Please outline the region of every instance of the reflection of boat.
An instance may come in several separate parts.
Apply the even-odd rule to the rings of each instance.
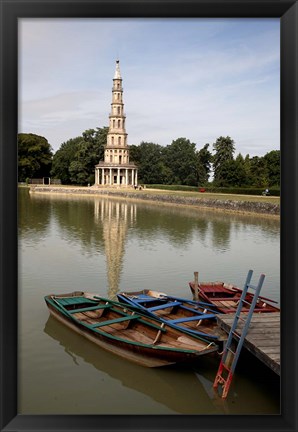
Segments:
[[[214,403],[192,369],[188,367],[173,366],[165,368],[160,368],[148,369],[123,360],[103,350],[99,357],[96,345],[82,343],[81,336],[67,328],[50,315],[44,327],[44,332],[54,340],[58,342],[76,365],[80,366],[82,362],[81,359],[86,363],[91,365],[96,369],[98,377],[102,373],[108,375],[112,380],[116,380],[121,388],[125,388],[133,390],[139,393],[135,397],[143,397],[139,395],[145,395],[154,401],[166,407],[174,413],[181,414],[219,414],[222,412],[215,410]],[[98,387],[98,398],[95,393],[92,395],[93,399],[100,400],[100,396],[105,390]],[[208,369],[207,358],[202,357],[203,369]],[[211,370],[216,373],[218,362],[216,361]],[[148,407],[144,406],[144,413],[148,413]],[[120,405],[124,407],[128,406],[122,401]],[[75,373],[78,374],[78,369],[75,369]],[[212,390],[212,382],[210,382],[210,387]],[[67,362],[65,367],[69,369]],[[69,376],[70,381],[73,378]],[[63,375],[63,368],[61,372]],[[107,379],[107,386],[109,382]]]
[[[117,295],[119,301],[130,305],[140,309],[150,315],[161,320],[174,328],[185,330],[193,334],[197,334],[209,340],[226,340],[227,336],[226,332],[222,331],[218,325],[216,319],[216,313],[208,307],[211,305],[201,302],[198,303],[194,301],[167,295],[167,294],[145,289],[145,290],[133,292],[122,292]]]
[[[222,313],[235,313],[243,290],[232,285],[221,282],[200,282],[198,285],[198,295],[200,300],[210,303],[217,310]],[[276,312],[280,310],[280,309],[272,304],[277,302],[264,297],[259,296],[253,313],[261,313]],[[247,292],[243,305],[242,312],[248,312],[253,298],[253,293]],[[194,295],[195,293],[195,282],[189,282],[190,289]]]
[[[46,296],[45,300],[50,311],[55,317],[65,324],[101,347],[120,356],[144,366],[152,367],[163,366],[179,362],[195,360],[200,356],[208,354],[217,350],[217,345],[202,338],[175,329],[151,317],[141,314],[129,309],[123,304],[82,292],[74,292],[69,294],[53,295]]]

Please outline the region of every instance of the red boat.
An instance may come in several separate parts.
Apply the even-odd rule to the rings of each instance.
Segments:
[[[235,313],[243,290],[232,285],[221,282],[198,282],[198,296],[199,300],[209,303],[216,310],[222,313]],[[278,302],[261,296],[259,296],[253,313],[262,313],[279,312],[280,310],[275,304]],[[243,305],[242,312],[248,312],[253,298],[253,294],[248,292],[245,298],[245,302]],[[189,282],[189,285],[194,296],[195,296],[195,282]]]

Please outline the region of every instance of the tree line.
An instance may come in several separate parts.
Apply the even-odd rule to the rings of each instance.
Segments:
[[[220,136],[211,146],[208,142],[198,150],[196,144],[185,138],[174,139],[171,144],[164,146],[150,142],[142,142],[138,145],[130,145],[130,162],[137,164],[139,183],[151,184],[199,186],[207,186],[211,184],[216,187],[280,187],[280,150],[273,150],[262,156],[244,156],[240,153],[235,155],[236,149],[234,141],[230,136]],[[29,179],[49,176],[61,180],[62,184],[85,185],[94,183],[94,168],[97,163],[104,158],[104,149],[107,139],[108,127],[85,130],[81,136],[70,139],[62,144],[54,154],[49,142],[43,137],[32,134],[18,134],[19,181],[23,182]]]

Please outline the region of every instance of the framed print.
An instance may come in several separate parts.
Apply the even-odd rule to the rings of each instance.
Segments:
[[[225,431],[297,431],[297,209],[297,86],[298,6],[296,1],[170,1],[26,1],[1,0],[1,182],[1,303],[1,430],[152,431],[180,430]],[[208,260],[211,271],[230,271],[238,286],[245,277],[242,268],[253,264],[257,274],[264,266],[274,273],[269,282],[280,283],[281,335],[281,374],[277,377],[249,353],[241,365],[232,396],[226,401],[211,394],[214,368],[220,362],[212,358],[212,369],[202,360],[202,370],[181,367],[143,368],[107,352],[98,358],[96,348],[48,315],[44,299],[51,292],[79,292],[83,287],[109,286],[98,293],[106,299],[104,308],[108,310],[108,299],[116,300],[120,284],[134,291],[147,280],[148,288],[164,290],[174,282],[186,282],[180,266],[182,259],[188,262],[184,269],[188,271]],[[189,207],[172,214],[168,208],[144,202],[141,207],[120,194],[100,200],[86,197],[50,199],[31,194],[30,205],[19,191],[20,182],[28,188],[30,174],[24,169],[20,180],[20,134],[43,138],[43,164],[54,163],[54,153],[63,148],[79,155],[64,183],[83,184],[86,189],[93,190],[90,186],[130,186],[134,193],[144,193],[148,177],[129,158],[138,160],[137,146],[125,142],[142,142],[148,152],[165,147],[175,155],[181,147],[190,149],[193,144],[185,138],[178,138],[169,145],[168,139],[187,136],[205,146],[222,133],[228,135],[229,128],[242,145],[237,161],[249,158],[263,140],[263,153],[268,153],[280,143],[280,224],[267,218],[251,231],[252,221],[244,214],[241,224],[219,211],[214,216],[195,213]],[[101,155],[90,177],[82,177],[81,159],[90,157],[91,143],[105,141]],[[180,184],[167,167],[149,156],[148,161],[157,166],[151,183],[158,185],[161,171],[169,184]],[[133,321],[124,314],[116,320],[114,308],[108,323]],[[153,346],[154,356],[165,327],[159,328]],[[53,186],[50,171],[43,178],[43,185]],[[196,254],[198,242],[205,247],[205,257]],[[99,115],[110,126],[95,127]],[[172,288],[176,297],[191,296],[189,289],[186,294]],[[98,70],[105,78],[105,85],[99,86]],[[206,188],[197,184],[195,190],[204,196]],[[190,186],[194,181],[189,172],[184,184]],[[165,220],[177,226],[177,230],[162,225]],[[231,242],[236,245],[233,253],[227,254]],[[145,349],[144,333],[138,350]],[[142,353],[137,360],[149,363]],[[202,86],[200,93],[194,88],[199,81]],[[126,100],[132,108],[126,113]],[[167,75],[160,85],[161,73]]]

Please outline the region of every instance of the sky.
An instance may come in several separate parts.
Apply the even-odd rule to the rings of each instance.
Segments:
[[[119,59],[124,91],[123,95],[129,144],[139,145],[143,141],[167,146],[174,140],[183,136],[196,144],[198,150],[208,143],[210,152],[217,138],[221,136],[230,136],[234,141],[237,155],[264,156],[268,151],[280,149],[280,19],[209,19],[201,18],[175,19],[127,18],[74,19],[24,18],[19,20],[19,101],[18,132],[38,134],[45,137],[56,153],[63,142],[81,135],[85,130],[108,126],[112,97],[112,82],[115,70],[115,61]]]

